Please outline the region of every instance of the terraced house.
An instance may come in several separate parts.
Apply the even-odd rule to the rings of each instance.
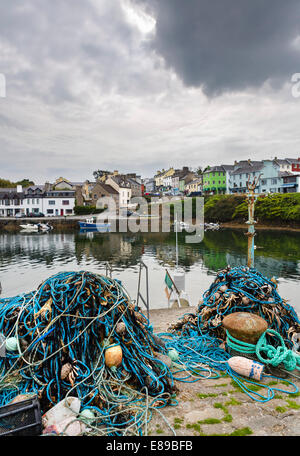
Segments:
[[[24,194],[22,188],[19,184],[16,188],[0,188],[0,216],[6,217],[9,216],[14,216],[19,213],[23,212],[23,206]]]
[[[7,189],[0,189],[0,216],[14,216],[18,214],[26,215],[43,213],[46,216],[61,216],[72,215],[74,214],[75,196],[75,188],[70,182],[66,180],[62,184],[62,180],[57,180],[53,185],[47,182],[43,185],[35,185],[23,189],[19,184],[17,188]]]
[[[203,177],[203,194],[226,194],[230,192],[230,172],[233,171],[234,167],[233,165],[222,165],[216,166],[211,167],[205,171],[204,170]]]
[[[231,172],[230,185],[230,193],[247,193],[247,185],[249,178],[252,182],[254,178],[257,178],[262,175],[263,165],[264,167],[263,161],[253,161],[249,159],[240,161],[239,162],[235,161],[233,171]],[[258,186],[255,191],[260,194],[260,191]]]
[[[234,169],[230,174],[230,193],[246,193],[248,180],[253,181],[254,178],[259,178],[259,182],[257,187],[255,190],[256,193],[282,193],[295,192],[299,191],[300,159],[276,159],[258,161],[246,160],[234,163]]]

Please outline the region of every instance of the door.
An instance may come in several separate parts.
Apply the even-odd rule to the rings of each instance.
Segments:
[[[62,208],[60,211],[60,215],[63,216],[64,214],[64,210]]]

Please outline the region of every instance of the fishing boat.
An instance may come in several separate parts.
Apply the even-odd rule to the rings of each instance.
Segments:
[[[95,221],[94,218],[89,218],[91,219],[87,219],[84,221],[79,221],[80,231],[92,231],[109,232],[111,227],[111,224],[109,223],[100,223]]]

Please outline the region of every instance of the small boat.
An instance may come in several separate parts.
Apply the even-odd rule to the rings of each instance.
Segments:
[[[29,224],[21,224],[20,226],[23,232],[47,232],[52,230],[53,228],[52,226],[47,223],[43,224],[41,223],[33,224],[27,223]]]
[[[79,221],[80,231],[87,230],[93,231],[108,232],[110,231],[111,225],[110,223],[100,223],[93,220],[95,219],[92,218],[90,219],[86,219],[86,221]]]
[[[208,230],[218,230],[220,227],[219,223],[205,223],[204,226],[205,227],[205,231]]]
[[[182,221],[175,221],[174,223],[174,227],[176,230],[176,226],[179,231],[180,231],[184,229],[185,230],[190,228],[190,225],[189,224]]]

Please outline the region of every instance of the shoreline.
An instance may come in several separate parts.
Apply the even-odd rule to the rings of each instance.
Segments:
[[[255,230],[273,230],[290,231],[299,232],[300,230],[300,225],[299,227],[287,225],[277,225],[259,224],[259,223],[255,225]],[[220,222],[220,227],[223,228],[239,229],[243,229],[247,230],[247,225],[248,224],[239,222],[240,223],[230,222]]]
[[[43,223],[48,222],[52,224],[54,228],[61,230],[67,229],[66,230],[78,228],[78,221],[84,220],[90,216],[70,216],[66,218],[64,217],[59,218],[57,217],[29,218],[14,218],[10,217],[6,218],[0,218],[0,231],[6,231],[10,232],[15,231],[19,231],[20,227],[18,226],[22,223]],[[261,223],[258,222],[255,226],[255,230],[268,230],[280,231],[300,232],[300,225],[298,226],[288,224],[284,225]],[[246,231],[248,227],[245,222],[232,222],[219,222],[220,228],[231,229],[242,229]],[[209,221],[205,221],[205,223],[210,223]]]

